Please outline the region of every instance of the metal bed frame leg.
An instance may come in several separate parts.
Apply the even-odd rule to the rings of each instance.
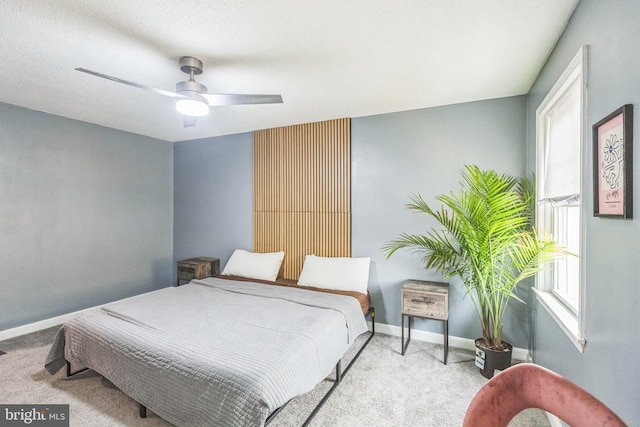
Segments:
[[[72,372],[71,367],[71,363],[67,361],[66,362],[66,376],[67,378],[75,375],[88,370],[90,368],[82,368],[74,372]]]
[[[372,307],[370,307],[368,311],[365,315],[365,319],[368,316],[372,317],[371,318],[371,336],[375,335],[375,309]],[[363,347],[367,344],[368,344],[368,340],[367,343],[364,344]]]
[[[70,362],[66,361],[66,377],[68,378],[85,371],[89,370],[89,368],[85,367],[78,370],[72,372],[72,367]],[[146,418],[147,416],[147,409],[145,405],[139,404],[139,414],[140,418]]]
[[[336,379],[334,383],[311,413],[307,418],[302,425],[302,427],[307,427],[311,421],[317,414],[341,382],[360,355],[367,346],[375,334],[375,308],[370,307],[365,317],[370,316],[372,321],[372,327],[370,335],[349,363],[343,372],[341,368],[341,360],[338,361],[336,365]],[[265,423],[265,426],[269,424],[277,414],[281,412],[288,403],[288,401],[269,415]]]

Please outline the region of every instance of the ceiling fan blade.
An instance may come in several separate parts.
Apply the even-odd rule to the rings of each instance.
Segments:
[[[269,94],[201,94],[208,102],[210,106],[242,105],[243,104],[259,104],[282,103],[283,101],[281,95]]]
[[[125,80],[83,68],[76,68],[76,70],[82,72],[102,78],[106,79],[131,86],[153,92],[161,95],[168,96],[174,98],[184,98],[184,96],[179,94],[161,89],[155,88]]]
[[[197,117],[193,116],[183,116],[183,123],[185,128],[188,127],[193,127],[195,126],[197,121]]]

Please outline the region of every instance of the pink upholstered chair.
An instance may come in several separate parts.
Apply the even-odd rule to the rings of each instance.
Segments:
[[[507,426],[510,420],[521,411],[528,408],[539,408],[555,415],[573,427],[588,426],[603,426],[614,427],[625,426],[624,422],[606,406],[589,393],[561,376],[541,366],[529,363],[515,365],[496,375],[480,389],[468,407],[462,427],[498,427]]]

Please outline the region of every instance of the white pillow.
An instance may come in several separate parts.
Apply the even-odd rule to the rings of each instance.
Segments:
[[[306,255],[302,271],[298,281],[298,285],[345,291],[354,291],[366,294],[368,285],[370,258],[368,257],[357,258],[339,257],[320,257],[313,255]]]
[[[284,251],[268,253],[255,253],[240,249],[236,249],[227,263],[221,275],[232,275],[256,279],[275,281],[283,261],[284,255]]]

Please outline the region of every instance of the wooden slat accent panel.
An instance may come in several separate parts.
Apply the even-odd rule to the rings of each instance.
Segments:
[[[286,278],[297,279],[301,271],[305,254],[323,256],[351,256],[351,141],[350,118],[285,127],[254,132],[254,252],[285,251],[285,260],[280,275]]]

